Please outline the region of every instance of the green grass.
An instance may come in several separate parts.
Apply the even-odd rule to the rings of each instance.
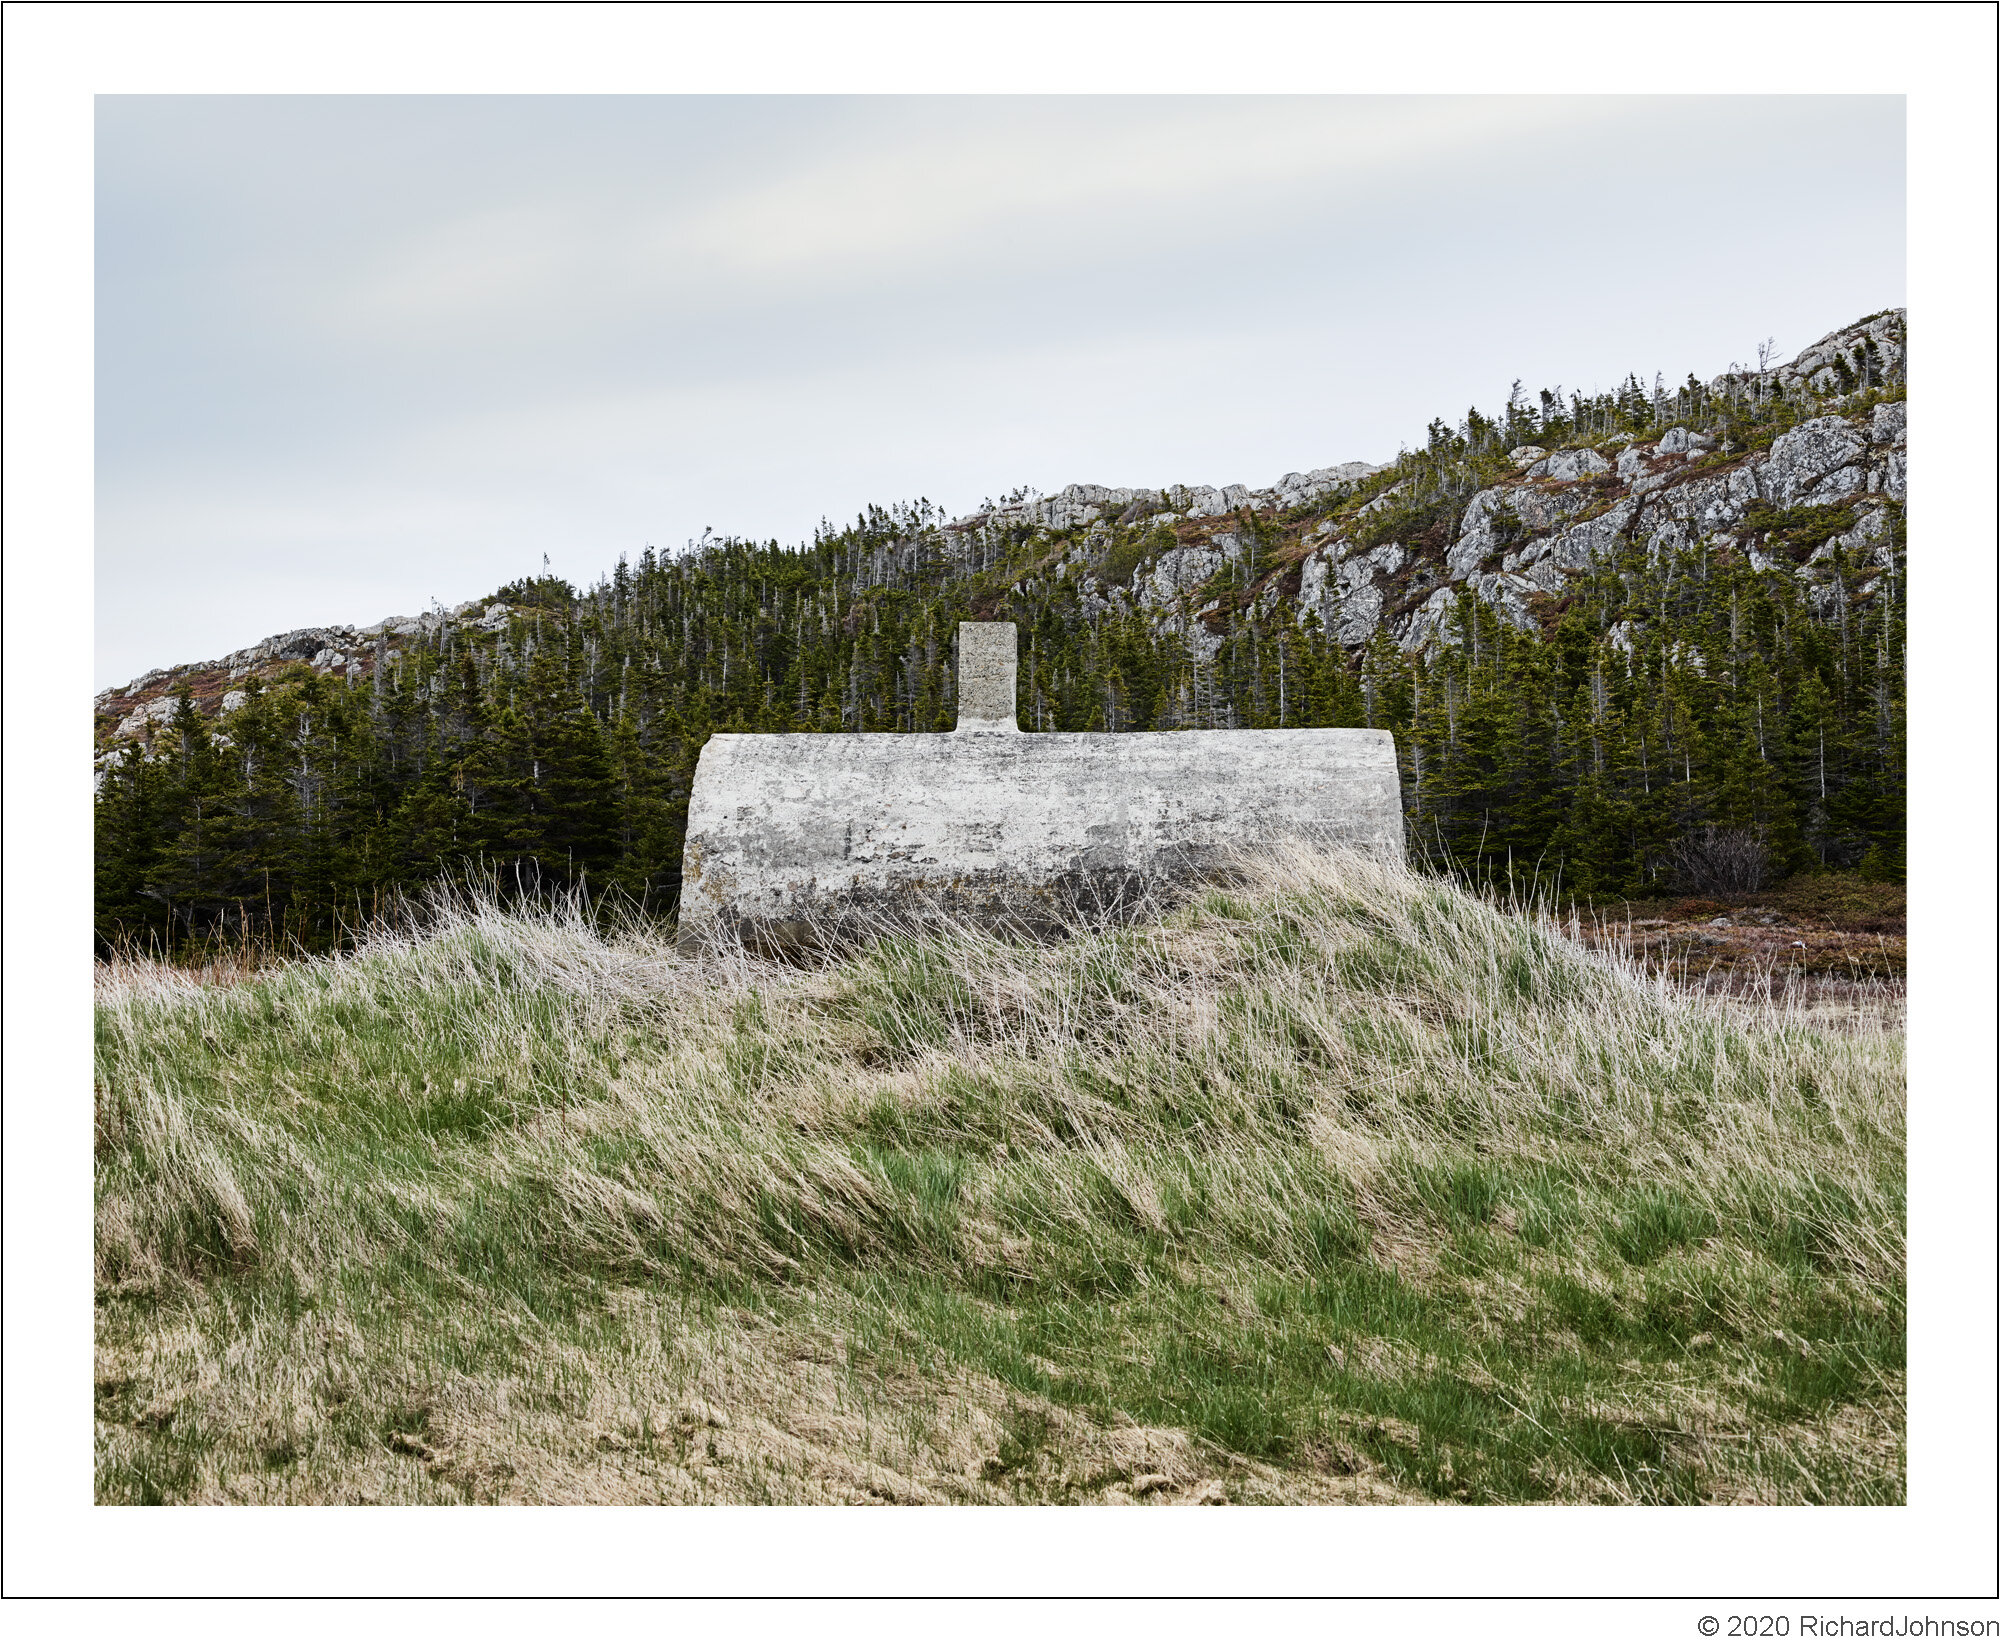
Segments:
[[[478,907],[441,914],[426,934],[213,987],[146,964],[104,969],[98,1024],[99,1501],[1324,1501],[1887,1502],[1903,1497],[1903,1052],[1888,1024],[1828,1030],[1788,1003],[1679,996],[1541,925],[1434,882],[1335,856],[1298,856],[1149,924],[1033,947],[960,931],[905,932],[817,970],[780,970],[735,955],[693,964],[642,929],[602,935],[571,910],[524,918]]]

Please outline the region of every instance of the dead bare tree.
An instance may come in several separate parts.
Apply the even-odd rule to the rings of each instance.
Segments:
[[[1751,832],[1740,829],[1727,829],[1709,825],[1683,839],[1674,853],[1674,878],[1677,888],[1686,893],[1714,895],[1747,895],[1761,890],[1768,880],[1771,866],[1768,848]]]

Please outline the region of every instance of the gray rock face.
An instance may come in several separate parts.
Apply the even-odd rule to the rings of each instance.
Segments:
[[[121,740],[144,737],[150,728],[168,722],[175,712],[177,701],[176,697],[160,697],[140,705],[131,711],[119,724],[112,735]]]
[[[1866,482],[1867,441],[1846,419],[1832,415],[1801,424],[1774,441],[1768,459],[1758,467],[1758,478],[1766,496],[1785,507],[1831,502],[1862,490]]]
[[[1409,489],[1410,482],[1406,480],[1386,488],[1356,511],[1357,517],[1364,517],[1392,506],[1392,500]]]
[[[693,948],[732,938],[783,949],[862,927],[873,916],[937,913],[1048,930],[1198,881],[1244,850],[1294,837],[1337,840],[1397,862],[1403,858],[1402,812],[1393,741],[1387,732],[1351,730],[1028,735],[996,729],[990,716],[950,734],[721,734],[704,745],[692,787],[683,873],[680,939]],[[960,637],[961,701],[992,709],[1001,638],[965,635],[987,625],[965,625]]]
[[[1662,436],[1655,446],[1655,454],[1664,455],[1693,453],[1712,449],[1715,443],[1714,437],[1705,433],[1696,433],[1682,427],[1675,427]]]
[[[1140,605],[1156,609],[1171,607],[1186,593],[1200,586],[1222,566],[1225,557],[1220,549],[1207,545],[1189,545],[1169,550],[1159,556],[1137,591]]]
[[[1890,498],[1900,504],[1907,501],[1906,470],[1906,453],[1901,450],[1894,450],[1888,455],[1883,466],[1880,489]]]
[[[1331,633],[1337,623],[1338,601],[1330,588],[1329,573],[1337,570],[1337,561],[1331,561],[1325,547],[1312,551],[1301,563],[1301,574],[1297,605],[1302,620],[1309,613],[1317,617],[1324,629]]]
[[[1504,621],[1521,628],[1532,627],[1534,622],[1526,597],[1537,591],[1537,585],[1528,577],[1513,573],[1504,572],[1483,574],[1471,580],[1471,586],[1482,600],[1495,609]]]
[[[1602,514],[1570,526],[1523,553],[1519,563],[1524,566],[1531,564],[1565,572],[1582,570],[1601,558],[1614,555],[1620,540],[1631,528],[1640,506],[1638,500],[1628,497],[1616,502]]]
[[[1130,489],[1105,487],[1087,484],[1075,484],[1066,487],[1060,492],[1026,507],[1023,512],[1027,517],[1054,530],[1060,530],[1097,521],[1109,509],[1115,513],[1129,504],[1135,495]]]
[[[1478,492],[1469,502],[1461,518],[1461,535],[1447,553],[1447,567],[1453,577],[1462,579],[1471,576],[1488,556],[1500,550],[1503,545],[1497,529],[1495,515],[1509,504],[1509,492],[1496,488]]]
[[[1527,472],[1530,479],[1547,479],[1559,481],[1576,481],[1609,471],[1611,464],[1597,452],[1586,448],[1558,452],[1531,465]]]
[[[1403,619],[1395,635],[1396,642],[1405,650],[1412,651],[1425,648],[1432,644],[1447,625],[1456,599],[1456,592],[1450,585],[1434,590],[1420,606]]]
[[[1490,488],[1473,495],[1461,518],[1461,536],[1446,553],[1446,569],[1453,578],[1463,580],[1474,576],[1484,560],[1506,547],[1498,529],[1503,512],[1511,512],[1528,535],[1545,534],[1593,503],[1587,496],[1549,492],[1534,487]],[[1509,572],[1540,557],[1545,550],[1532,543],[1506,556],[1502,569]]]
[[[1886,509],[1877,508],[1861,514],[1850,531],[1829,540],[1816,549],[1808,564],[1831,559],[1835,545],[1847,551],[1851,560],[1858,563],[1871,559],[1884,566],[1889,565],[1893,554],[1889,513]]]
[[[1628,484],[1649,473],[1648,451],[1634,443],[1620,453],[1615,465],[1616,473]]]
[[[1627,437],[1613,460],[1590,448],[1516,447],[1508,460],[1524,467],[1523,482],[1485,489],[1469,499],[1438,571],[1452,583],[1473,588],[1510,622],[1534,622],[1528,601],[1537,592],[1558,596],[1575,573],[1635,542],[1651,555],[1686,552],[1733,536],[1748,507],[1761,500],[1785,507],[1873,495],[1901,501],[1905,488],[1902,404],[1894,401],[1873,409],[1867,418],[1817,418],[1782,437],[1768,454],[1750,457],[1721,472],[1689,473],[1693,461],[1715,450],[1717,437],[1682,426],[1647,442]],[[1361,556],[1335,537],[1331,518],[1303,535],[1296,608],[1300,618],[1312,614],[1345,645],[1362,645],[1403,593],[1407,552],[1393,545]],[[1241,508],[1286,508],[1378,471],[1359,463],[1288,474],[1272,488],[1179,488],[1160,493],[1080,486],[1012,509],[1054,520],[1077,518],[1063,511],[1126,509],[1120,520],[1180,519],[1223,522]],[[1132,588],[1132,603],[1182,633],[1198,659],[1212,656],[1221,641],[1179,617],[1185,598],[1215,574],[1239,548],[1234,529],[1174,547],[1146,566]],[[1435,593],[1394,625],[1403,644],[1429,644],[1445,605]],[[1111,615],[1129,609],[1121,590],[1082,588],[1087,615]],[[1406,481],[1379,494],[1357,512],[1365,518],[1396,507],[1410,490]],[[1627,494],[1610,502],[1589,481],[1615,474]],[[1258,613],[1274,611],[1280,599],[1267,587],[1256,600]],[[1900,326],[1899,316],[1870,325],[1884,335]]]
[[[1367,552],[1352,554],[1344,561],[1335,561],[1333,547],[1313,553],[1302,566],[1299,602],[1301,612],[1314,611],[1324,628],[1344,644],[1361,645],[1378,624],[1388,599],[1380,580],[1395,576],[1408,558],[1402,546],[1391,541]]]
[[[1378,546],[1373,550],[1355,557],[1347,564],[1353,568],[1365,567],[1383,575],[1392,576],[1401,570],[1408,558],[1406,550],[1399,543],[1389,542]]]
[[[260,648],[268,659],[310,662],[323,653],[337,651],[337,642],[344,637],[337,631],[325,628],[305,628],[267,639]]]
[[[166,669],[153,669],[138,677],[123,688],[108,688],[95,694],[94,707],[100,712],[108,708],[114,699],[133,695],[168,678],[173,671]]]
[[[1310,471],[1287,473],[1271,490],[1275,506],[1287,510],[1302,506],[1341,486],[1366,477],[1378,471],[1383,466],[1360,462],[1351,462]]]
[[[1197,519],[1230,515],[1253,504],[1249,489],[1241,485],[1230,485],[1220,488],[1197,487],[1189,494],[1184,512],[1186,518]]]
[[[1387,602],[1384,592],[1372,582],[1360,582],[1344,589],[1335,630],[1336,638],[1344,645],[1362,645],[1379,625]]]
[[[1724,473],[1697,477],[1645,499],[1643,529],[1656,536],[1664,533],[1677,546],[1729,529],[1760,496],[1756,470],[1746,467]]]
[[[1054,495],[1004,503],[950,522],[943,530],[952,537],[974,532],[988,526],[1027,523],[1058,532],[1112,518],[1129,525],[1143,520],[1224,518],[1246,508],[1268,511],[1294,509],[1353,481],[1378,471],[1381,466],[1357,461],[1306,471],[1291,471],[1273,485],[1255,489],[1239,485],[1174,488],[1169,494],[1143,488],[1119,488],[1083,483],[1069,485]]]

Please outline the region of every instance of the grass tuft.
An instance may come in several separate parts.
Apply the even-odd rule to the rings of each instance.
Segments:
[[[1301,849],[1147,922],[1032,943],[934,922],[789,970],[739,953],[688,959],[641,925],[607,932],[575,904],[526,913],[461,902],[342,958],[280,964],[209,983],[145,961],[99,968],[97,1111],[99,1501],[1336,1501],[1901,1502],[1903,1495],[1903,1049],[1896,1014],[1847,1000],[1834,1024],[1801,992],[1695,997],[1538,919],[1348,855]]]

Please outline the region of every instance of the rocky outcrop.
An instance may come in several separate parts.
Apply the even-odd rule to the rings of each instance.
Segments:
[[[118,723],[112,735],[116,739],[122,741],[146,737],[153,726],[163,724],[172,718],[178,702],[178,697],[158,697],[145,702],[133,710]]]
[[[1511,623],[1535,624],[1535,596],[1558,597],[1573,576],[1634,546],[1655,557],[1744,537],[1753,509],[1789,511],[1844,505],[1855,510],[1855,525],[1824,542],[1794,571],[1813,582],[1836,548],[1885,564],[1892,551],[1892,511],[1906,499],[1905,404],[1899,400],[1876,404],[1859,414],[1835,413],[1808,419],[1774,440],[1769,451],[1729,459],[1713,434],[1676,426],[1653,441],[1615,441],[1615,456],[1589,446],[1551,452],[1531,445],[1509,452],[1525,483],[1486,488],[1469,498],[1442,561],[1448,583],[1471,588]],[[1765,386],[1825,381],[1826,361],[1864,335],[1879,342],[1879,359],[1901,366],[1899,314],[1838,333],[1807,350],[1800,362],[1764,375]],[[1382,578],[1351,588],[1342,564],[1340,638],[1349,645],[1363,642],[1381,612]],[[1451,601],[1450,589],[1439,589],[1406,615],[1396,634],[1405,646],[1428,645]],[[1301,576],[1301,605],[1324,609],[1333,580],[1320,566],[1337,560],[1337,546],[1312,550]],[[1753,564],[1766,569],[1778,564],[1754,542],[1744,544]]]
[[[1716,391],[1763,398],[1791,394],[1803,386],[1818,394],[1833,394],[1850,386],[1873,387],[1902,377],[1907,339],[1905,310],[1885,310],[1825,336],[1782,365],[1760,370],[1739,367],[1714,379],[1709,387]]]
[[[1172,609],[1188,594],[1208,580],[1225,563],[1225,546],[1218,540],[1167,550],[1154,561],[1150,570],[1137,585],[1140,605],[1152,609]],[[1228,547],[1235,547],[1231,538]]]
[[[1587,448],[1557,452],[1532,464],[1527,471],[1527,478],[1560,481],[1576,481],[1607,472],[1611,466],[1598,452]]]
[[[1362,645],[1377,627],[1392,596],[1393,581],[1411,559],[1402,545],[1392,541],[1368,550],[1355,550],[1341,542],[1312,552],[1302,565],[1298,603],[1300,617],[1310,614],[1344,645]]]
[[[1705,433],[1694,432],[1682,427],[1675,427],[1662,436],[1655,446],[1655,452],[1657,456],[1680,455],[1703,452],[1713,448],[1716,443],[1715,436]]]
[[[1766,498],[1784,507],[1830,503],[1864,491],[1868,485],[1868,434],[1842,417],[1820,417],[1797,427],[1774,442],[1767,460],[1757,467],[1760,489]]]
[[[100,784],[106,767],[129,743],[148,743],[157,730],[171,720],[182,692],[206,715],[223,716],[240,709],[248,697],[237,683],[302,663],[321,673],[336,673],[353,680],[380,660],[392,663],[399,654],[393,642],[424,633],[435,633],[448,623],[489,632],[504,630],[517,613],[504,603],[475,600],[415,617],[392,616],[364,627],[337,624],[302,628],[278,634],[219,658],[173,668],[151,670],[122,687],[102,690],[94,698],[100,752],[95,771]]]
[[[991,526],[1028,525],[1058,532],[1105,521],[1126,525],[1151,521],[1196,520],[1230,517],[1244,510],[1285,512],[1304,506],[1347,484],[1378,472],[1383,465],[1351,462],[1323,468],[1289,473],[1272,485],[1255,489],[1236,484],[1219,487],[1114,488],[1091,484],[1073,484],[1050,496],[1020,496],[952,521],[942,529],[956,537]]]

